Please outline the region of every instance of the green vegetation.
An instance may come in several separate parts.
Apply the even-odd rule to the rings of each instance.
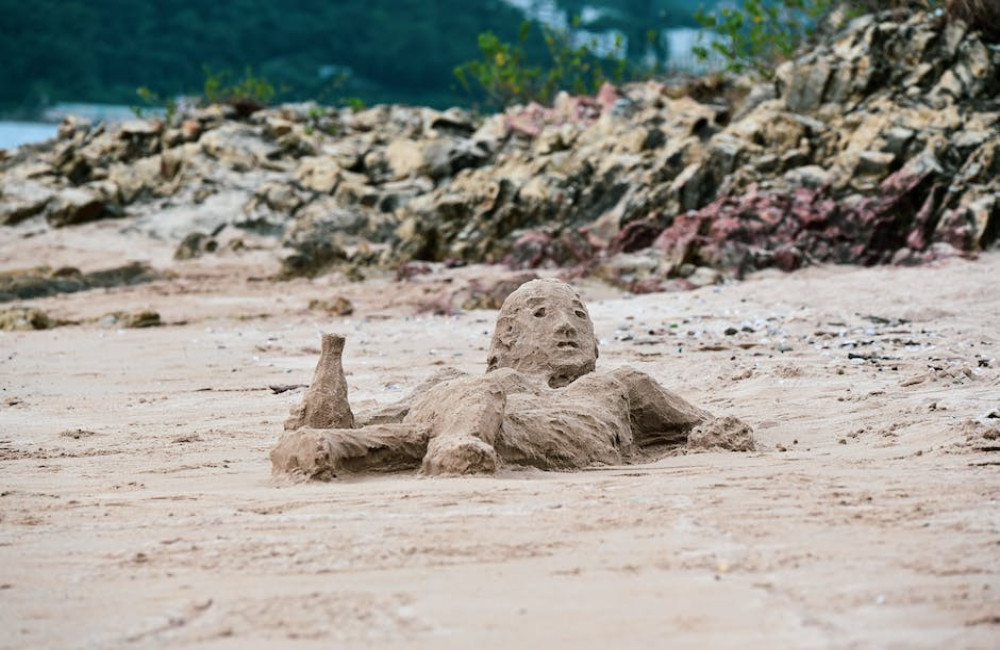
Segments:
[[[210,103],[232,103],[253,102],[265,106],[271,103],[276,94],[275,87],[266,78],[254,76],[252,67],[247,66],[243,77],[231,84],[227,85],[227,80],[233,75],[227,71],[213,71],[209,66],[204,66],[205,79],[204,86],[204,97]]]
[[[771,78],[777,62],[792,55],[802,42],[813,34],[817,24],[833,8],[833,0],[781,0],[777,3],[767,3],[762,0],[744,0],[739,8],[724,8],[710,14],[700,9],[696,14],[697,20],[706,28],[721,37],[711,41],[709,47],[699,46],[695,48],[695,55],[702,60],[709,59],[712,51],[722,56],[727,70],[737,73],[748,71],[762,78]]]
[[[173,117],[177,114],[178,106],[176,100],[169,98],[164,99],[157,93],[144,86],[137,88],[136,93],[143,103],[142,105],[132,105],[132,110],[138,118],[145,118],[150,109],[163,110],[166,122],[173,122]]]
[[[368,105],[392,102],[444,107],[470,103],[470,97],[453,75],[455,66],[481,57],[476,35],[491,31],[500,42],[518,43],[530,61],[547,61],[548,49],[537,23],[524,44],[517,39],[525,14],[502,0],[373,0],[342,2],[323,0],[149,0],[137,3],[130,0],[0,0],[0,112],[8,114],[66,101],[136,104],[136,88],[144,87],[161,98],[195,95],[203,91],[203,65],[214,71],[254,69],[254,76],[268,80],[277,91],[275,100],[314,100],[331,105],[353,97]],[[649,48],[664,56],[663,43],[646,41],[647,31],[692,24],[692,5],[681,0],[556,0],[564,15],[584,14],[581,28],[596,32],[615,29],[626,36],[625,49],[632,63],[638,63]],[[484,90],[471,101],[487,101]]]
[[[566,32],[535,23],[523,28],[525,14],[504,0],[373,0],[342,2],[323,0],[150,0],[138,3],[127,0],[0,0],[0,114],[28,116],[38,108],[58,102],[103,102],[173,110],[171,97],[201,95],[245,105],[313,99],[321,103],[360,106],[389,102],[441,107],[483,103],[495,105],[551,97],[556,90],[593,91],[605,78],[613,81],[656,73],[656,65],[669,64],[665,28],[699,26],[688,0],[554,0],[558,20],[580,16]],[[736,8],[714,10],[716,0],[706,0],[699,21],[721,37],[701,48],[705,58],[714,51],[731,71],[748,70],[766,78],[780,59],[788,56],[832,7],[835,0],[743,0]],[[935,0],[850,0],[865,8]],[[951,3],[983,12],[997,0],[955,0]],[[587,34],[620,34],[616,43],[596,46]],[[243,75],[218,72],[245,70]]]
[[[901,10],[911,6],[931,10],[941,5],[941,0],[848,0],[841,2],[834,0],[743,0],[737,8],[726,7],[710,12],[700,9],[695,14],[696,20],[705,28],[719,36],[706,47],[702,45],[695,48],[695,55],[702,60],[708,60],[714,53],[721,56],[728,71],[738,73],[748,71],[754,76],[766,79],[772,78],[778,63],[791,57],[803,44],[813,38],[817,29],[830,14],[839,7],[844,9],[846,18],[889,9]],[[972,2],[994,2],[997,0],[968,0]]]
[[[478,40],[483,60],[471,61],[455,68],[454,73],[465,89],[473,90],[470,79],[476,81],[493,105],[502,107],[517,102],[549,102],[558,90],[568,90],[577,93],[595,93],[606,80],[621,82],[624,78],[628,63],[623,57],[621,37],[616,38],[614,51],[603,55],[598,53],[595,41],[574,46],[574,32],[541,28],[549,59],[545,65],[529,65],[525,47],[533,24],[527,21],[521,24],[517,42],[513,44],[503,42],[492,32],[480,33]],[[578,26],[580,21],[574,18],[573,25]]]
[[[275,97],[277,92],[272,83],[263,77],[255,76],[251,67],[247,66],[242,77],[232,82],[228,81],[234,76],[229,71],[214,71],[206,65],[204,69],[205,78],[203,97],[209,104],[225,103],[235,107],[240,114],[247,115],[270,104]]]
[[[202,95],[198,99],[203,103],[211,104],[220,103],[229,104],[245,114],[270,105],[278,92],[268,80],[254,75],[252,68],[247,67],[243,76],[233,83],[226,83],[234,75],[227,71],[214,71],[205,65],[204,70],[205,78]],[[178,102],[172,98],[164,98],[158,93],[143,85],[135,91],[143,104],[132,106],[133,112],[140,118],[146,117],[152,109],[158,113],[162,111],[166,122],[172,122],[178,110]]]
[[[0,0],[0,60],[0,110],[13,111],[64,101],[135,104],[135,89],[143,86],[162,97],[193,95],[203,91],[203,65],[214,71],[253,69],[255,77],[269,80],[285,100],[313,99],[332,103],[342,96],[361,96],[366,103],[413,102],[447,106],[465,97],[450,74],[455,64],[477,56],[475,34],[492,29],[505,38],[513,38],[524,15],[499,0],[373,0],[345,2],[318,0],[152,0],[137,3],[129,0]],[[239,80],[226,80],[223,85],[239,85]]]

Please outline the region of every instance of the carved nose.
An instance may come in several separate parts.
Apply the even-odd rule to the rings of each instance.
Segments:
[[[574,336],[577,331],[567,317],[563,317],[556,327],[556,333],[565,336]]]

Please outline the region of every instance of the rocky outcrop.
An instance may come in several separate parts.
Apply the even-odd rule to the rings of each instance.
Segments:
[[[86,273],[74,267],[63,267],[56,269],[45,267],[22,270],[0,272],[0,303],[46,297],[64,293],[72,293],[93,289],[135,285],[147,283],[162,278],[160,274],[145,264],[134,262],[122,266]]]
[[[141,120],[110,127],[67,120],[55,141],[16,151],[0,162],[0,224],[43,218],[54,228],[110,216],[130,216],[138,230],[183,241],[178,258],[211,253],[210,234],[230,225],[281,238],[285,275],[312,275],[340,265],[399,267],[410,262],[505,263],[515,268],[574,267],[637,291],[690,288],[769,266],[790,270],[811,263],[913,263],[953,254],[972,255],[1000,240],[1000,51],[961,23],[918,12],[900,21],[889,12],[858,18],[799,58],[778,68],[774,81],[741,88],[733,82],[698,81],[685,87],[656,82],[604,88],[594,97],[558,96],[552,106],[524,105],[484,118],[462,111],[384,105],[360,111],[303,104],[260,110],[242,119],[232,108],[212,106],[165,124]]]

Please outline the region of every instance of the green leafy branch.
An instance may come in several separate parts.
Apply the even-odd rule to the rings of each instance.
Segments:
[[[801,43],[813,35],[817,25],[833,8],[833,0],[781,0],[777,4],[760,0],[744,0],[739,8],[725,8],[709,13],[700,8],[694,16],[705,28],[717,35],[707,46],[699,45],[692,50],[700,61],[710,60],[713,52],[721,57],[728,71],[738,73],[749,71],[755,75],[767,79],[772,77],[777,62],[792,56]]]
[[[531,33],[532,22],[521,23],[516,43],[503,42],[492,32],[484,32],[478,36],[478,43],[483,59],[464,63],[454,69],[454,74],[466,91],[473,92],[473,81],[486,95],[489,103],[499,106],[536,101],[547,104],[560,89],[583,94],[596,92],[605,81],[622,82],[628,70],[628,63],[622,55],[622,38],[616,38],[614,51],[604,55],[598,54],[596,40],[574,46],[574,31],[541,27],[549,61],[544,65],[529,63],[525,46]],[[579,27],[579,19],[572,20],[573,29]]]
[[[226,83],[233,75],[228,71],[214,71],[206,64],[203,68],[205,76],[203,91],[205,99],[210,103],[227,103],[233,105],[254,104],[260,107],[269,105],[275,97],[277,92],[273,84],[264,77],[254,75],[252,67],[247,66],[242,77],[231,83]]]
[[[143,86],[135,90],[138,97],[143,101],[144,105],[135,105],[130,107],[132,111],[137,117],[141,119],[146,117],[149,110],[155,108],[164,110],[165,115],[164,119],[167,124],[171,123],[178,110],[178,104],[176,100],[172,98],[164,98],[147,87]]]

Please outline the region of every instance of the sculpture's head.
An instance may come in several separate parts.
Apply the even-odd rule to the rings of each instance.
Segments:
[[[540,376],[553,388],[563,387],[595,369],[598,352],[593,324],[585,307],[576,291],[568,284],[551,278],[526,282],[507,297],[500,309],[489,352],[487,372],[500,368],[511,368],[526,374]]]

